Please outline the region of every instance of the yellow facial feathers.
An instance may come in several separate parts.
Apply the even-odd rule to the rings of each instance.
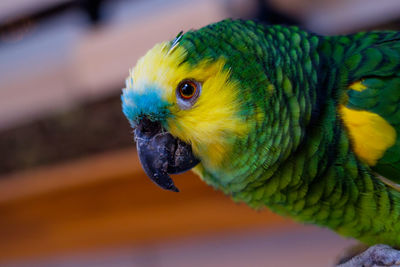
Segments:
[[[166,123],[168,130],[171,134],[192,145],[192,149],[197,156],[207,161],[202,163],[211,167],[220,163],[226,152],[232,147],[229,142],[230,136],[243,136],[247,134],[247,126],[238,115],[240,100],[236,89],[237,83],[229,79],[230,75],[229,71],[224,68],[225,60],[221,58],[215,61],[205,60],[194,66],[184,61],[187,54],[186,50],[179,45],[169,52],[170,43],[163,43],[157,45],[138,61],[137,65],[131,73],[133,82],[132,90],[140,91],[150,87],[162,90],[162,95],[165,101],[172,104],[169,108],[170,114]],[[201,84],[200,95],[193,106],[189,109],[182,110],[177,103],[176,94],[176,88],[183,79],[192,79],[197,81]]]

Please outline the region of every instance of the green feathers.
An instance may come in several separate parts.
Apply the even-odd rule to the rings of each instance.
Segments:
[[[198,154],[201,163],[194,169],[204,181],[232,196],[235,200],[245,202],[255,208],[268,207],[274,211],[292,217],[298,221],[312,223],[331,228],[341,234],[354,237],[369,244],[384,243],[400,247],[400,192],[380,180],[379,174],[397,183],[400,179],[400,33],[392,32],[361,33],[347,36],[325,37],[310,34],[295,27],[267,26],[250,21],[225,20],[182,35],[176,45],[184,50],[186,56],[181,64],[189,64],[194,70],[205,63],[224,62],[223,73],[229,73],[229,84],[234,92],[237,124],[244,124],[247,135],[231,134],[224,139],[230,147],[224,151],[222,162],[214,165],[206,164],[207,156]],[[202,96],[208,89],[203,87],[199,100],[207,102]],[[191,112],[195,113],[197,106],[193,105]],[[192,131],[197,127],[194,121]],[[182,79],[197,77],[178,77]]]
[[[203,178],[209,183],[229,193],[241,192],[244,187],[249,186],[249,181],[246,176],[254,176],[250,181],[259,184],[261,180],[257,178],[267,170],[276,168],[281,160],[286,158],[299,146],[305,134],[304,127],[312,120],[313,114],[318,112],[313,109],[318,100],[315,87],[318,82],[318,74],[319,54],[315,51],[320,39],[296,28],[287,28],[279,26],[268,27],[249,21],[235,21],[227,20],[201,29],[197,31],[184,34],[180,43],[188,52],[189,56],[187,60],[194,66],[203,59],[214,60],[221,57],[226,59],[225,68],[230,70],[232,81],[239,84],[240,109],[239,114],[251,129],[249,135],[244,138],[237,138],[232,145],[232,154],[240,156],[234,158],[226,157],[220,168],[212,169],[205,168]],[[302,87],[313,88],[313,90],[302,90]],[[249,153],[242,152],[250,149]]]
[[[203,170],[202,175],[204,180],[230,194],[233,198],[258,208],[266,206],[277,212],[294,218],[299,221],[314,223],[331,228],[346,236],[352,236],[370,244],[382,242],[392,245],[400,245],[400,194],[375,177],[374,171],[396,181],[400,178],[400,149],[399,145],[400,97],[400,49],[399,34],[394,32],[361,33],[356,35],[339,37],[322,37],[309,34],[298,29],[275,26],[264,27],[253,22],[225,21],[190,34],[188,38],[199,41],[209,37],[214,40],[202,43],[211,51],[217,45],[221,49],[211,53],[213,57],[228,57],[227,67],[232,69],[232,78],[240,83],[241,96],[245,99],[241,111],[249,124],[254,125],[248,136],[234,144],[233,153],[226,155],[226,164],[215,170]],[[340,105],[359,111],[364,110],[378,115],[396,130],[396,143],[385,150],[376,165],[371,167],[357,155],[352,138],[338,110]],[[361,81],[368,88],[361,92],[349,89],[352,82]],[[374,131],[389,139],[389,133],[375,125]],[[261,110],[265,112],[262,120],[257,120],[255,114]],[[226,41],[221,37],[221,31],[230,36]],[[378,142],[373,140],[361,140],[365,142]]]

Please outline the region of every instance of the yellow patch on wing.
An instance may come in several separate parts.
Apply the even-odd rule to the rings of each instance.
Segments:
[[[354,147],[354,150],[357,156],[371,166],[374,166],[378,160],[382,157],[387,149],[394,145],[396,138],[396,130],[387,122],[383,118],[373,112],[353,110],[341,105],[339,105],[339,112],[348,131]]]
[[[362,81],[356,81],[349,85],[348,89],[349,87],[349,89],[361,92],[366,89],[368,88],[363,84],[362,85]]]
[[[215,61],[205,60],[195,66],[183,61],[187,53],[183,47],[178,45],[171,52],[169,43],[163,43],[157,45],[141,58],[132,72],[132,76],[135,90],[145,90],[149,86],[159,88],[162,92],[163,98],[171,104],[170,111],[172,116],[167,119],[168,130],[171,134],[192,145],[193,152],[202,159],[203,164],[205,163],[209,166],[217,166],[231,147],[228,141],[230,136],[242,136],[248,133],[248,125],[237,116],[240,98],[237,96],[236,83],[229,80],[230,74],[228,70],[224,69],[225,60],[221,58]],[[176,96],[176,88],[183,79],[194,79],[201,83],[200,95],[193,107],[185,110],[178,108]]]

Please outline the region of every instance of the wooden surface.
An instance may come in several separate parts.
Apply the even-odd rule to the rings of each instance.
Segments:
[[[242,231],[253,228],[285,229],[285,227],[293,227],[293,223],[267,211],[256,212],[243,205],[234,204],[229,198],[207,186],[190,172],[174,177],[175,183],[182,192],[178,193],[163,191],[151,182],[142,171],[135,150],[126,150],[89,158],[56,166],[18,173],[8,177],[0,177],[0,262],[18,259],[42,258],[74,252],[90,250],[98,248],[121,247],[127,245],[139,246],[186,236],[195,236],[219,232]]]

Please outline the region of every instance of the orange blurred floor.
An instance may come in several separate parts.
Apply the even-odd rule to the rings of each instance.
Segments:
[[[330,266],[334,258],[349,242],[328,231],[313,227],[305,227],[265,210],[256,212],[243,204],[237,204],[221,193],[206,185],[191,172],[173,177],[181,193],[166,192],[154,185],[145,175],[139,163],[135,150],[128,149],[18,173],[0,178],[0,262],[1,266],[156,266],[165,266],[247,266],[246,261],[252,260],[251,266],[290,266],[294,262],[298,262],[298,266]]]

